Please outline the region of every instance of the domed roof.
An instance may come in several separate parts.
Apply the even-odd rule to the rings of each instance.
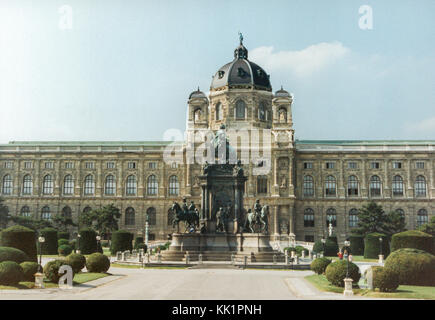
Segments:
[[[197,90],[192,92],[189,96],[189,99],[196,98],[206,98],[206,96],[203,92],[199,90],[199,86]]]
[[[275,92],[275,97],[291,97],[291,96],[285,89],[284,91],[281,85],[281,89]]]
[[[219,69],[213,77],[211,85],[211,90],[226,86],[230,87],[233,86],[252,86],[257,89],[270,91],[272,90],[268,75],[263,68],[248,60],[248,50],[242,45],[242,38],[240,44],[234,51],[234,60],[231,62],[226,64]]]

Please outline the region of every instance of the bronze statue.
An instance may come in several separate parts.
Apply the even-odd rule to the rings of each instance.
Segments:
[[[173,222],[173,229],[176,225],[178,231],[179,222],[184,220],[186,228],[185,232],[191,228],[196,229],[199,225],[199,211],[195,208],[194,210],[190,210],[187,206],[186,199],[183,199],[183,203],[182,207],[176,202],[174,202],[171,208],[171,209],[175,215]],[[193,200],[190,205],[194,207]]]
[[[257,199],[254,205],[254,212],[250,209],[248,209],[247,217],[246,218],[245,225],[244,229],[249,231],[254,234],[255,230],[268,235],[268,226],[269,226],[268,222],[269,206],[267,205],[261,206],[259,200]]]
[[[216,214],[216,231],[226,232],[226,210],[222,207],[220,207]]]

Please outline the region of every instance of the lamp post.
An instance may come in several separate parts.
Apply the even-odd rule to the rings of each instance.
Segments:
[[[344,280],[345,288],[344,293],[343,291],[344,296],[349,296],[353,295],[352,285],[353,279],[349,277],[349,253],[347,249],[345,249],[344,256],[344,257],[346,260],[346,265],[347,263],[346,270],[346,277]],[[345,247],[349,248],[350,244],[350,242],[351,241],[347,240],[344,243]]]
[[[348,249],[345,249],[344,255],[344,259],[345,258],[347,262],[346,277],[347,278],[349,278],[349,254]],[[351,241],[348,240],[344,241],[344,244],[346,248],[349,248],[350,244],[350,242]]]
[[[38,238],[40,254],[39,257],[39,263],[37,272],[34,274],[35,280],[35,288],[44,288],[44,283],[43,281],[44,277],[42,265],[42,245],[45,241],[45,239],[43,236],[39,236]]]
[[[39,244],[40,242],[39,249],[40,250],[39,261],[38,272],[42,272],[42,246],[45,241],[45,238],[42,236],[41,235],[38,239]]]
[[[76,251],[79,255],[81,251],[80,250],[80,239],[81,235],[79,234],[77,234],[77,247],[78,249]]]
[[[380,251],[379,255],[379,259],[378,263],[381,264],[383,263],[383,259],[384,257],[382,251],[382,246],[383,238],[381,237],[379,237],[379,244],[380,248],[379,253]]]
[[[327,239],[323,238],[321,240],[323,247],[323,251],[322,255],[325,256],[325,246],[326,240]]]
[[[146,213],[145,230],[145,244],[148,250],[148,246],[149,232],[149,218],[148,213]]]
[[[97,251],[101,250],[100,249],[100,242],[101,238],[98,234],[96,237],[97,245]]]

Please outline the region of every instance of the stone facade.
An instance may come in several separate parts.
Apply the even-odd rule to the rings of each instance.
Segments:
[[[297,240],[314,241],[327,234],[327,214],[335,212],[337,233],[341,242],[348,235],[355,220],[350,221],[350,212],[372,199],[381,204],[386,211],[401,209],[405,215],[408,228],[412,229],[435,214],[435,141],[295,141],[292,117],[292,96],[282,88],[273,94],[264,70],[247,60],[247,50],[241,45],[233,63],[244,60],[247,67],[224,82],[214,80],[208,98],[199,89],[189,96],[187,132],[189,138],[200,130],[218,130],[223,123],[229,129],[267,130],[271,143],[270,157],[256,159],[244,164],[245,174],[248,178],[244,198],[245,208],[252,207],[256,199],[271,206],[270,233],[276,238],[282,238],[294,232]],[[201,202],[201,190],[198,177],[201,173],[202,164],[189,162],[190,151],[199,145],[190,138],[173,146],[183,156],[175,162],[164,162],[164,151],[169,142],[12,142],[0,146],[0,194],[12,215],[24,214],[45,218],[70,211],[75,221],[84,210],[93,209],[112,203],[121,209],[120,227],[143,235],[147,212],[150,218],[150,239],[165,239],[172,231],[170,207],[174,201],[181,202],[183,197],[193,200],[199,209]],[[266,160],[271,169],[258,176],[255,170]],[[224,79],[224,72],[233,73],[228,63],[214,75]],[[251,143],[248,152],[258,151],[262,147]],[[243,152],[243,146],[236,145],[238,153]]]

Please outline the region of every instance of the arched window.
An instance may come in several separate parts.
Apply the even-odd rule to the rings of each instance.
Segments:
[[[72,218],[72,211],[70,207],[69,206],[65,206],[62,210],[62,217],[64,217],[70,219]]]
[[[351,175],[348,179],[348,196],[358,196],[358,181],[356,177],[357,176]]]
[[[400,214],[401,217],[405,218],[405,213],[403,209],[399,208],[400,209],[396,209],[395,211]]]
[[[370,178],[369,190],[370,188],[370,196],[373,197],[377,197],[381,196],[381,181],[379,177],[375,175]]]
[[[107,176],[105,180],[105,195],[114,195],[116,191],[116,186],[115,177],[111,174]]]
[[[417,218],[417,226],[420,226],[424,224],[428,223],[428,214],[426,210],[427,209],[421,209],[418,211]]]
[[[177,176],[174,175],[169,178],[169,195],[178,195],[179,191],[179,184]]]
[[[327,176],[325,180],[325,195],[328,197],[335,197],[336,195],[336,181],[335,177],[331,176]]]
[[[30,208],[26,205],[22,207],[20,211],[20,215],[23,217],[31,217],[31,215]]]
[[[239,100],[236,103],[236,119],[245,119],[245,112],[246,106],[244,102],[245,101]]]
[[[2,189],[2,193],[5,195],[9,195],[12,194],[12,187],[13,187],[11,175],[8,174],[3,177]]]
[[[266,114],[267,111],[264,103],[262,101],[259,106],[258,115],[258,119],[263,121],[267,119]]]
[[[310,208],[306,208],[304,211],[304,227],[313,227],[315,226],[314,221],[314,210]]]
[[[418,175],[415,182],[415,196],[418,197],[425,197],[426,195],[426,184],[425,177],[421,175]]]
[[[326,225],[329,226],[330,221],[332,225],[334,227],[338,226],[337,225],[337,221],[336,210],[333,208],[328,208],[326,212]]]
[[[83,213],[87,213],[93,210],[92,209],[92,208],[88,206],[83,209]]]
[[[314,181],[312,176],[306,175],[303,179],[303,195],[306,197],[310,197],[314,196]]]
[[[129,195],[136,195],[137,189],[137,184],[136,177],[133,175],[129,175],[127,178],[126,190],[126,194]]]
[[[53,180],[51,175],[46,175],[43,179],[43,194],[52,194],[53,192]]]
[[[132,207],[128,207],[125,212],[125,225],[135,225],[135,211]]]
[[[403,190],[404,190],[403,185],[403,178],[399,175],[397,175],[393,177],[392,186],[393,192],[393,196],[402,196],[404,195]]]
[[[259,194],[263,194],[267,193],[267,177],[265,176],[258,176],[257,179],[257,193]]]
[[[217,103],[215,109],[215,114],[216,120],[222,120],[223,117],[222,112],[222,108],[221,103]]]
[[[349,211],[349,227],[356,227],[358,223],[358,210],[354,208]]]
[[[74,183],[72,175],[66,175],[64,179],[64,186],[63,193],[66,195],[72,195],[74,192]]]
[[[48,206],[44,206],[41,210],[41,219],[44,220],[51,220],[51,215],[50,208]]]
[[[93,195],[95,191],[95,183],[93,175],[87,175],[85,178],[84,194],[87,195]]]
[[[32,177],[29,175],[25,175],[23,179],[23,194],[26,195],[31,195],[33,191],[33,184]]]
[[[149,226],[150,225],[156,225],[156,209],[153,207],[149,207],[146,212],[148,219]]]
[[[170,208],[167,213],[167,225],[170,226],[172,225],[175,217],[175,215],[172,209]]]
[[[157,179],[155,175],[150,175],[147,179],[147,194],[150,195],[157,195],[158,191],[158,183]]]

